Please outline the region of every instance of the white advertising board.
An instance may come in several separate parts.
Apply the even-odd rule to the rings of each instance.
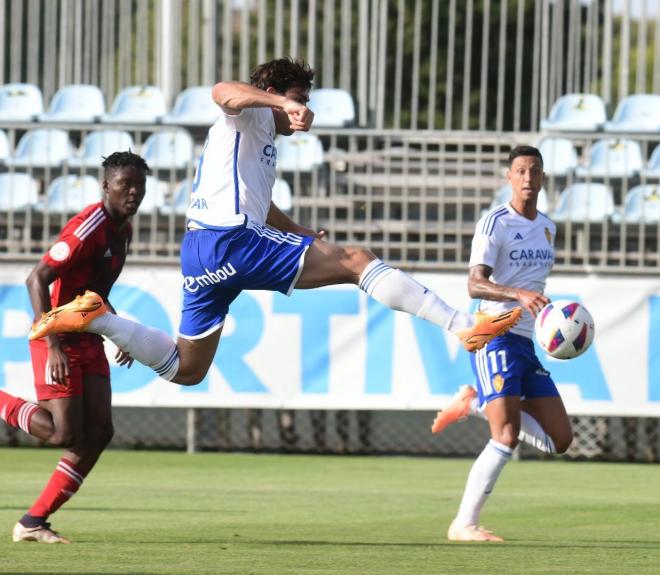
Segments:
[[[340,286],[296,292],[291,297],[269,292],[245,292],[233,303],[213,365],[203,383],[187,388],[158,379],[150,369],[136,364],[130,369],[112,366],[113,404],[123,406],[238,407],[341,409],[435,409],[444,406],[460,385],[474,383],[468,355],[454,336],[425,321],[383,307],[352,286]],[[581,357],[568,361],[554,360],[539,352],[539,356],[552,374],[571,414],[660,416],[660,278],[573,277],[552,275],[547,290],[550,297],[575,299],[585,304],[596,320],[595,344]],[[4,265],[0,277],[0,390],[33,398],[32,374],[26,335],[32,318],[24,280],[30,268],[17,265]],[[127,266],[111,294],[110,300],[120,314],[175,335],[178,327],[181,276],[174,268]],[[415,274],[417,280],[434,290],[453,306],[470,311],[475,305],[467,295],[465,274]],[[107,351],[112,364],[115,348],[108,342]]]

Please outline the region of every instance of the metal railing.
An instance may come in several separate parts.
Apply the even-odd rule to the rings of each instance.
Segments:
[[[477,219],[493,203],[496,192],[506,183],[504,175],[507,156],[511,146],[535,140],[527,133],[500,133],[343,129],[313,131],[324,147],[323,163],[302,170],[294,169],[278,174],[292,189],[292,219],[315,229],[325,229],[331,242],[364,245],[391,263],[408,269],[427,270],[464,269],[469,259],[470,244]],[[576,181],[604,183],[611,191],[616,210],[588,220],[569,212],[558,225],[557,268],[566,271],[657,273],[660,266],[658,218],[631,220],[619,216],[626,196],[636,185],[660,185],[639,171],[625,177],[597,177],[588,172],[578,177],[573,169],[564,176],[549,176],[545,183],[550,217],[555,213],[562,191]],[[76,167],[69,158],[57,165],[44,167],[29,164],[22,168],[2,166],[2,173],[26,173],[35,178],[40,192],[37,201],[20,209],[8,208],[0,213],[0,258],[33,260],[45,251],[71,213],[48,209],[46,193],[56,176],[71,174],[92,175],[102,180],[100,167]],[[201,152],[202,140],[198,137],[189,163],[182,169],[160,169],[153,174],[162,191],[162,203],[149,198],[135,217],[131,261],[158,263],[178,261],[179,245],[185,229],[185,203],[174,209],[180,187],[193,179],[195,158]],[[583,161],[598,135],[574,135],[571,139]],[[86,134],[105,125],[65,125],[74,143],[81,142]],[[132,132],[139,153],[148,134],[167,128],[124,126]],[[635,136],[645,161],[650,157],[655,136]],[[17,142],[24,129],[32,124],[5,125],[12,143]],[[21,194],[10,187],[0,189],[0,198]],[[306,153],[301,144],[300,159]]]
[[[121,88],[131,85],[157,84],[165,93],[169,103],[186,86],[211,85],[221,79],[247,79],[253,66],[268,59],[288,55],[304,58],[317,69],[316,87],[340,87],[352,93],[358,105],[358,126],[376,128],[517,131],[534,131],[560,95],[576,91],[599,94],[612,113],[617,103],[630,93],[660,93],[660,6],[657,0],[464,0],[134,0],[2,0],[0,10],[0,82],[28,82],[40,86],[47,103],[56,90],[66,85],[84,83],[101,86],[108,107]]]

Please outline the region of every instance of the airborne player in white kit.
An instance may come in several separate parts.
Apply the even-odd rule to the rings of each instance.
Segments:
[[[556,230],[554,223],[537,210],[537,199],[543,183],[543,161],[539,150],[530,146],[519,146],[510,151],[507,177],[513,189],[512,200],[493,209],[478,222],[472,244],[469,275],[469,292],[472,298],[481,298],[479,309],[491,313],[500,313],[520,304],[525,310],[519,324],[506,334],[495,338],[470,358],[477,383],[477,391],[468,386],[461,389],[451,405],[436,417],[432,430],[437,433],[456,420],[480,409],[485,413],[490,427],[491,439],[475,462],[469,475],[458,514],[450,526],[447,537],[451,540],[470,541],[503,541],[479,526],[479,515],[500,474],[520,439],[548,453],[563,453],[572,441],[572,430],[563,402],[549,373],[544,369],[535,353],[532,339],[535,315],[550,301],[543,293],[547,277],[554,262],[554,241]]]
[[[482,312],[474,317],[449,306],[432,292],[401,271],[390,267],[364,248],[339,246],[322,240],[323,234],[297,224],[275,206],[271,199],[276,167],[275,135],[310,130],[314,114],[307,106],[314,73],[304,62],[281,58],[259,65],[252,74],[250,84],[239,82],[220,82],[213,87],[213,98],[222,111],[218,120],[210,129],[206,145],[197,167],[188,215],[188,227],[181,249],[181,266],[183,277],[183,310],[176,343],[165,333],[107,312],[103,300],[95,294],[88,293],[66,306],[53,310],[37,323],[30,334],[31,339],[62,331],[86,331],[104,335],[136,360],[153,368],[162,378],[184,385],[194,385],[202,381],[213,361],[230,304],[244,290],[269,290],[290,294],[294,288],[305,289],[351,282],[385,306],[418,316],[454,333],[470,352],[480,348],[496,335],[506,332],[520,318],[521,308],[508,309],[493,316]]]

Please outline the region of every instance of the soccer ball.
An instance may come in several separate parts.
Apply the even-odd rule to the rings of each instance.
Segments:
[[[595,328],[593,318],[587,309],[579,303],[568,300],[558,300],[550,303],[543,308],[537,316],[535,323],[535,333],[537,341],[543,350],[552,357],[559,359],[569,359],[579,356],[587,350],[593,341]]]

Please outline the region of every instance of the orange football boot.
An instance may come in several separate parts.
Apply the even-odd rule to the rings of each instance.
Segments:
[[[28,336],[28,340],[35,340],[48,335],[65,332],[83,332],[92,320],[106,313],[108,309],[101,296],[89,290],[82,295],[77,296],[73,301],[53,309],[46,313],[34,324]]]
[[[432,433],[439,433],[452,423],[465,418],[470,414],[470,408],[472,400],[477,397],[477,391],[469,385],[463,385],[454,396],[450,405],[446,408],[438,412],[432,425],[431,429]]]
[[[517,307],[497,315],[490,315],[483,312],[477,312],[475,315],[475,324],[470,328],[456,333],[467,351],[473,352],[482,348],[495,337],[502,335],[511,329],[519,320],[522,314],[522,308]]]
[[[489,542],[503,542],[504,539],[495,535],[482,527],[477,527],[476,525],[456,526],[453,521],[448,530],[448,540],[454,541]]]

